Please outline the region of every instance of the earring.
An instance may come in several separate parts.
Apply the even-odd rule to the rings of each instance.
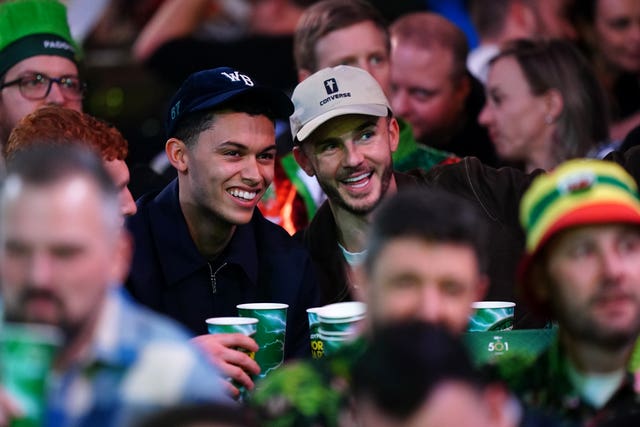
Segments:
[[[550,125],[553,123],[553,117],[549,114],[550,115],[546,115],[544,120],[545,122],[545,124]]]

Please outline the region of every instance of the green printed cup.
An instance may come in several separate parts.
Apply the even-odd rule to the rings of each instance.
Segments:
[[[328,335],[323,332],[322,327],[319,330],[319,336],[322,342],[324,351],[323,358],[334,354],[341,348],[354,339],[355,335],[336,336],[338,335]]]
[[[497,301],[482,301],[471,303],[476,312],[471,316],[468,328],[468,332],[491,331],[513,330],[515,303],[511,302]]]
[[[0,330],[0,376],[2,385],[5,389],[17,402],[25,415],[21,418],[11,422],[10,427],[35,427],[43,424],[46,397],[47,381],[53,360],[62,342],[62,335],[57,328],[45,325],[10,323],[5,323]]]
[[[323,348],[323,344],[319,336],[318,330],[320,323],[318,317],[318,312],[320,309],[320,307],[314,307],[306,310],[308,315],[309,329],[310,334],[311,352],[312,358],[317,359],[322,358],[324,350]]]
[[[246,317],[214,317],[206,320],[208,330],[210,334],[229,333],[240,333],[249,336],[253,336],[257,330],[258,319]]]
[[[234,333],[240,333],[252,337],[256,334],[257,331],[258,319],[247,317],[216,317],[206,319],[209,334]],[[242,399],[246,397],[247,390],[242,386],[234,381],[231,383],[238,388]],[[255,353],[242,348],[237,349],[247,354],[251,359],[255,359]]]
[[[254,338],[259,346],[259,350],[254,358],[262,370],[258,378],[260,379],[265,377],[273,370],[280,366],[284,359],[284,352],[288,305],[279,303],[251,303],[237,305],[239,316],[255,318],[259,320]]]
[[[327,333],[336,332],[351,335],[357,334],[362,322],[366,315],[366,304],[354,301],[355,302],[345,302],[332,304],[321,307],[318,313],[318,317],[320,322],[320,327]]]

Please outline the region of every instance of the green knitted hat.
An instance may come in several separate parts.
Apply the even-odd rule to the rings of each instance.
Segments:
[[[77,63],[79,59],[80,50],[72,38],[67,20],[66,7],[57,0],[15,0],[0,3],[0,75],[4,73],[15,64],[27,58],[38,55],[51,55],[65,57]]]

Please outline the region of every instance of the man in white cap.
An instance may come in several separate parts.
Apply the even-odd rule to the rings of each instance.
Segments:
[[[466,158],[456,164],[436,167],[425,173],[418,171],[407,174],[392,171],[392,153],[398,145],[398,124],[381,87],[370,74],[359,68],[348,66],[321,69],[300,83],[293,92],[292,99],[295,109],[290,119],[296,160],[307,174],[316,178],[329,199],[319,209],[305,233],[304,240],[322,274],[320,281],[323,303],[330,303],[358,298],[357,285],[353,279],[353,269],[363,260],[371,213],[384,198],[398,191],[418,185],[434,185],[462,196],[474,202],[490,220],[491,254],[487,271],[491,284],[486,298],[516,301],[513,283],[517,263],[524,244],[524,236],[517,221],[518,204],[520,197],[531,178],[513,169],[497,170],[483,166],[477,158]],[[516,316],[516,322],[523,318],[521,310]]]

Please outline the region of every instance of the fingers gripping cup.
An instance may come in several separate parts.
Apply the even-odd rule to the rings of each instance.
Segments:
[[[257,331],[258,319],[246,317],[216,317],[206,319],[209,334],[220,334],[239,333],[250,337],[254,337]],[[239,388],[241,398],[244,399],[246,392],[245,388],[233,381],[232,382],[233,385]],[[255,359],[255,353],[242,348],[237,349],[247,354],[251,359]]]
[[[495,301],[481,301],[472,303],[472,307],[477,311],[471,316],[468,328],[468,332],[487,331],[500,331],[513,329],[515,305],[513,302]]]
[[[44,411],[46,399],[46,385],[52,363],[56,353],[62,342],[62,335],[55,327],[44,325],[9,323],[5,323],[0,331],[0,375],[2,386],[17,402],[25,415],[19,419],[12,421],[11,427],[35,427],[43,424]]]
[[[259,346],[259,350],[254,358],[262,370],[258,378],[263,378],[282,364],[284,358],[285,336],[286,332],[287,312],[288,305],[279,303],[249,303],[237,305],[239,316],[255,318],[259,320],[254,338]]]
[[[258,319],[246,317],[214,317],[206,320],[209,334],[232,333],[240,333],[247,336],[252,337],[256,334],[257,331]],[[248,354],[253,359],[255,359],[255,353],[240,349],[242,351]]]

